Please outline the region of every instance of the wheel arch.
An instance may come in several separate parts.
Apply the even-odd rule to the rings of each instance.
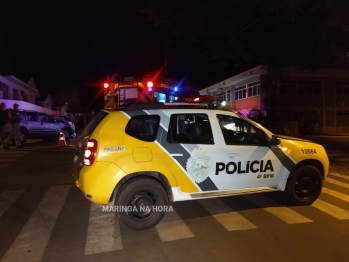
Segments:
[[[293,172],[301,167],[306,166],[308,165],[313,166],[318,169],[321,174],[323,180],[324,179],[325,173],[325,169],[321,161],[314,159],[305,159],[296,164],[291,171],[290,174],[290,176]]]
[[[128,175],[121,179],[115,187],[113,191],[109,200],[109,202],[110,202],[114,201],[115,197],[118,192],[118,191],[124,183],[133,179],[142,177],[151,178],[155,181],[161,184],[165,190],[167,194],[169,202],[173,202],[173,196],[171,186],[168,179],[167,180],[166,176],[159,172],[153,171],[148,171],[144,172],[136,172]]]

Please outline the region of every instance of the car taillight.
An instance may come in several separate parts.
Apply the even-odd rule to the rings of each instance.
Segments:
[[[201,100],[199,99],[201,98],[195,98],[194,101],[196,101],[196,102]]]
[[[84,154],[84,165],[89,166],[90,166],[94,163],[96,156],[98,143],[97,142],[95,139],[91,139],[87,140],[85,149]]]

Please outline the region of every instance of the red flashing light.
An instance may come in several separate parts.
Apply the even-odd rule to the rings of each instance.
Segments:
[[[104,87],[106,90],[109,86],[109,83],[104,83]]]
[[[96,140],[94,139],[89,139],[86,144],[84,155],[84,165],[89,166],[90,166],[94,163],[96,156],[97,152],[97,148],[98,144]]]
[[[147,84],[148,89],[153,87],[153,82],[152,81],[148,81]]]

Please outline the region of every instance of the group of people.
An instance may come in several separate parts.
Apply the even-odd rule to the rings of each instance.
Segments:
[[[14,137],[16,145],[16,148],[21,148],[23,147],[20,139],[20,127],[21,115],[19,111],[18,110],[19,105],[15,103],[12,108],[14,109],[6,110],[6,104],[2,102],[0,105],[0,139],[2,146],[2,148],[6,150],[10,149],[9,147],[9,143]]]

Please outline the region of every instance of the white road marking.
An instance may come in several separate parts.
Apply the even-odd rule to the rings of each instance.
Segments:
[[[65,202],[66,197],[71,186],[69,185],[65,185],[63,186],[54,186],[49,189],[41,201],[38,206],[22,229],[21,231],[6,253],[1,262],[14,261],[37,262],[41,260],[45,250],[57,218]]]
[[[13,191],[6,191],[1,193],[0,196],[0,217],[4,214],[9,207],[17,200],[24,191],[25,190],[17,190]]]
[[[334,176],[340,178],[342,178],[348,180],[349,180],[349,176],[344,175],[337,173],[330,173],[327,175]]]
[[[175,240],[195,237],[191,230],[189,228],[174,209],[171,209],[174,211],[166,212],[166,213],[164,217],[160,223],[155,227],[157,231],[162,242],[172,241]]]
[[[214,199],[198,200],[198,201],[217,221],[229,231],[248,230],[256,228],[256,226],[249,221],[230,207],[221,200],[217,198],[212,198]]]
[[[119,222],[117,220],[114,212],[102,212],[103,205],[97,205],[91,202],[90,214],[88,228],[85,250],[85,255],[88,255],[106,252],[110,251],[119,250],[123,248]],[[110,207],[114,204],[111,202],[108,206]]]
[[[322,189],[322,193],[324,193],[332,196],[344,201],[349,202],[349,196],[345,194],[340,193],[336,191],[323,187]]]
[[[349,188],[349,184],[347,183],[346,183],[339,181],[336,180],[331,178],[326,178],[325,182],[326,182],[339,186],[346,188]]]
[[[313,221],[307,218],[291,209],[287,207],[280,207],[278,203],[267,197],[260,194],[250,194],[252,195],[247,195],[244,197],[253,202],[264,209],[264,210],[277,217],[283,221],[289,224],[293,224],[306,223],[313,222]],[[266,207],[263,206],[268,206]]]
[[[349,218],[349,213],[348,211],[336,206],[326,202],[319,199],[318,199],[311,205],[314,207],[328,214],[329,215],[334,217],[340,220],[348,220]]]

